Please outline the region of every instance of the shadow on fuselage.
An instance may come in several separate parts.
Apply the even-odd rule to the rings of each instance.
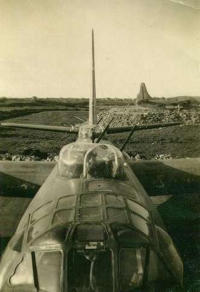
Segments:
[[[190,166],[190,159],[187,160],[178,160],[178,168],[175,168],[176,163],[168,161],[168,162],[153,161],[146,162],[132,163],[131,166],[138,178],[149,195],[154,196],[171,195],[167,201],[157,206],[159,212],[164,222],[166,227],[174,242],[179,252],[184,263],[184,280],[187,287],[192,282],[200,279],[199,270],[200,272],[200,166],[193,160]]]
[[[174,242],[180,254],[184,264],[184,280],[187,286],[192,282],[200,279],[200,273],[199,275],[200,267],[200,207],[200,195],[194,193],[192,194],[185,194],[179,195],[172,197],[166,202],[158,207],[158,210],[162,217],[166,227]]]
[[[171,166],[169,161],[168,164],[158,161],[141,162],[131,163],[130,165],[133,170],[147,192],[151,196],[173,195],[169,200],[157,207],[169,232],[173,240],[179,251],[184,263],[185,275],[185,283],[190,285],[190,282],[199,278],[200,262],[200,194],[200,170],[195,172],[194,165],[191,167],[192,171],[189,171],[188,165],[180,165],[175,169],[175,164]],[[26,179],[18,178],[0,171],[0,204],[5,208],[6,212],[0,214],[0,220],[5,226],[5,222],[12,222],[11,218],[13,214],[13,210],[17,211],[18,216],[14,216],[14,228],[9,236],[11,236],[17,226],[21,216],[32,198],[38,190],[41,184],[36,181],[33,183]],[[1,228],[2,224],[0,224],[0,235],[2,234],[0,243],[0,251],[3,251],[8,241],[8,235],[3,235]],[[22,199],[23,204],[11,204],[13,198]],[[46,179],[44,174],[42,180]],[[188,160],[185,164],[189,164]],[[3,222],[1,217],[3,215]]]
[[[194,159],[178,159],[174,160],[158,161],[147,161],[131,162],[130,165],[132,169],[147,192],[150,196],[161,195],[176,195],[190,193],[200,193],[200,160]]]
[[[29,198],[33,198],[35,194],[36,194],[40,187],[40,185],[33,183],[27,181],[20,178],[17,178],[7,174],[0,172],[0,196],[4,197],[16,197]]]

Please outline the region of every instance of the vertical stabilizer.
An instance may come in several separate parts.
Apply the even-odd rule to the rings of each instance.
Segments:
[[[92,29],[92,96],[89,101],[89,124],[92,125],[96,124],[97,120],[96,113],[96,89],[95,72],[95,56],[94,39],[94,32]]]
[[[146,87],[145,83],[141,83],[140,88],[140,90],[137,96],[137,99],[141,101],[143,100],[147,100],[151,98],[151,97],[148,92]]]

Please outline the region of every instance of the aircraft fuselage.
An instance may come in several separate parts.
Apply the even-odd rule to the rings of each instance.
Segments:
[[[123,154],[115,146],[108,144],[98,144],[80,140],[66,146],[60,152],[59,161],[30,204],[20,222],[15,234],[10,241],[1,261],[0,268],[0,291],[9,292],[46,291],[50,292],[97,291],[107,292],[134,291],[139,288],[148,291],[153,287],[161,291],[165,287],[179,286],[182,282],[183,272],[182,263],[171,239],[164,229],[161,218],[144,189],[130,168]]]

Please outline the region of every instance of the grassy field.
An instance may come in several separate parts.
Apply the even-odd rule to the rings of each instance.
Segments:
[[[160,129],[150,130],[135,132],[126,150],[130,155],[134,156],[139,153],[142,156],[148,159],[154,158],[156,155],[167,154],[174,158],[189,157],[200,157],[200,134],[200,125],[183,125]],[[38,150],[42,153],[48,154],[49,153],[57,155],[62,146],[75,140],[77,135],[69,134],[48,132],[42,131],[38,131],[23,129],[16,129],[0,128],[0,153],[23,154],[28,149]],[[74,111],[53,111],[47,111],[9,119],[6,121],[53,125],[64,125],[68,126],[80,123],[79,117],[80,118],[87,121],[88,112],[84,110]],[[128,134],[119,134],[117,135],[110,135],[109,140],[119,147],[122,146]]]
[[[88,98],[40,98],[35,97],[31,98],[10,98],[0,97],[0,121],[12,118],[26,116],[35,113],[53,111],[79,111],[88,110]],[[124,106],[136,103],[135,102],[134,99],[120,99],[116,98],[112,99],[108,98],[101,99],[97,99],[97,107],[101,110],[106,109],[113,106]]]

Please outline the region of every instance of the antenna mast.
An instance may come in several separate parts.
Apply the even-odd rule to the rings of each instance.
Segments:
[[[94,31],[92,28],[92,96],[89,101],[89,124],[92,125],[96,124],[97,123],[96,110],[96,89],[95,72],[95,56],[94,39]]]

